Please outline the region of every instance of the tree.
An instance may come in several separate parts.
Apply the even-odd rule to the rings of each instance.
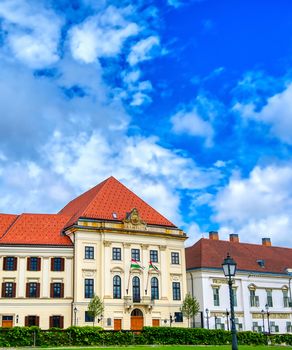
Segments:
[[[190,325],[190,318],[194,317],[199,311],[200,309],[200,305],[197,299],[191,296],[190,293],[188,293],[185,298],[183,302],[183,304],[181,310],[183,314],[188,320],[188,328]]]
[[[103,303],[98,296],[94,294],[89,304],[88,305],[88,313],[92,318],[93,316],[93,326],[95,325],[95,321],[96,317],[101,316],[104,310],[104,306]]]

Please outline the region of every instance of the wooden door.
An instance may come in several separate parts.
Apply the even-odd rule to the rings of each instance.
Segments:
[[[143,317],[144,316],[131,316],[131,330],[137,331],[142,330],[144,324]]]
[[[160,326],[160,320],[158,319],[152,319],[152,325],[153,327],[157,327]]]
[[[2,320],[2,327],[13,327],[13,320]]]
[[[122,329],[122,320],[120,319],[114,319],[114,330],[118,331]]]

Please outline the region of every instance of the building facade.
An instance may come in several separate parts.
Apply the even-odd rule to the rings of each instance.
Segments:
[[[290,283],[291,285],[292,249],[271,246],[269,238],[263,238],[262,245],[240,243],[238,235],[231,233],[229,241],[219,240],[218,232],[210,232],[209,239],[202,238],[191,247],[186,249],[187,280],[189,292],[199,300],[201,307],[201,313],[204,327],[212,329],[230,329],[230,306],[228,285],[224,276],[221,265],[228,252],[237,263],[237,271],[233,285],[236,329],[244,331],[249,330],[259,332],[284,333],[292,331],[292,308]]]
[[[178,326],[186,326],[180,310],[187,288],[184,243],[186,235],[168,220],[114,178],[111,177],[68,203],[58,214],[24,214],[20,215],[0,214],[0,263],[2,288],[0,302],[0,314],[2,326],[38,325],[42,328],[92,325],[93,320],[87,312],[88,303],[96,293],[104,303],[104,313],[95,323],[107,329],[140,329],[144,326],[168,326],[173,322]]]

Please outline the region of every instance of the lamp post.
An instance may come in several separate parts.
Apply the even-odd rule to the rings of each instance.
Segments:
[[[207,325],[207,329],[209,329],[209,309],[207,308],[205,309],[206,315]]]
[[[74,309],[74,326],[76,326],[77,318],[77,311],[78,311],[76,307]]]
[[[229,314],[230,314],[228,310],[226,308],[226,312],[227,326],[227,330],[229,331],[230,330],[229,327]]]
[[[237,338],[236,331],[235,321],[234,304],[234,298],[232,286],[233,283],[232,278],[235,276],[236,272],[236,267],[237,265],[235,261],[230,257],[229,253],[228,253],[222,264],[223,271],[225,276],[228,280],[229,290],[230,303],[231,325],[232,345],[232,350],[238,350]]]
[[[267,303],[265,306],[267,314],[268,329],[268,333],[270,334],[270,324],[269,317],[270,315],[269,310],[269,306]]]
[[[265,311],[263,309],[261,310],[263,325],[263,333],[265,333],[265,326],[264,317]]]

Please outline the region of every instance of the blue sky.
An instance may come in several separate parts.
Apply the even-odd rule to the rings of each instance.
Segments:
[[[291,1],[271,2],[262,1],[168,0],[153,1],[39,0],[2,0],[0,4],[0,162],[0,211],[6,213],[37,212],[56,212],[72,198],[110,176],[114,176],[188,233],[190,245],[211,230],[219,230],[221,238],[227,239],[229,233],[239,233],[241,241],[259,243],[262,237],[270,237],[274,245],[291,246],[292,209],[292,36]]]

